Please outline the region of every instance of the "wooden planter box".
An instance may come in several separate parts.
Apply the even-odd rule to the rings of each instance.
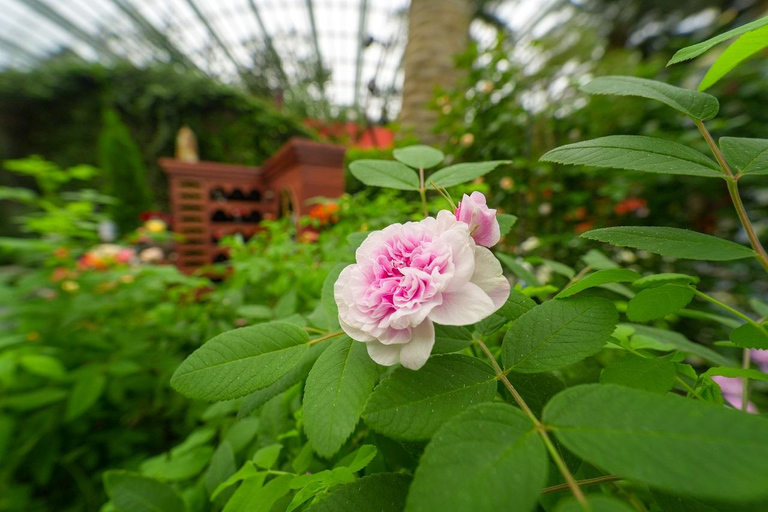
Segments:
[[[217,246],[218,239],[227,234],[241,233],[247,239],[258,230],[261,221],[291,215],[296,219],[307,212],[307,199],[319,196],[334,198],[344,194],[344,174],[343,165],[345,149],[339,146],[318,143],[294,137],[260,167],[233,165],[214,162],[199,162],[193,163],[167,158],[160,159],[159,164],[169,177],[172,220],[174,231],[184,236],[186,241],[177,244],[177,267],[184,272],[191,272],[204,265],[226,260],[226,249]]]

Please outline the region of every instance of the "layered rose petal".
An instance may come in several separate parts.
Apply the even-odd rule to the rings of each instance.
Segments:
[[[496,209],[488,209],[485,196],[480,192],[477,191],[468,196],[465,194],[459,204],[456,211],[456,218],[460,221],[466,223],[469,227],[471,235],[477,244],[487,247],[491,247],[500,241],[500,227],[496,217]]]
[[[435,218],[427,218],[422,221],[391,225],[383,230],[371,233],[356,251],[357,263],[344,269],[335,283],[334,294],[338,307],[340,325],[351,338],[367,343],[368,354],[379,364],[392,365],[399,362],[409,369],[418,369],[426,363],[435,342],[433,322],[449,325],[466,325],[478,322],[498,309],[509,295],[509,282],[502,276],[500,264],[487,249],[477,247],[470,234],[470,225],[458,220],[451,212],[443,211]]]

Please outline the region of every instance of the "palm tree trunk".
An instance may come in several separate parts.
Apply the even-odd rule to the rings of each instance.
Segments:
[[[436,87],[451,88],[457,86],[461,73],[454,66],[454,56],[466,50],[469,39],[469,27],[472,17],[472,7],[471,0],[412,0],[409,11],[408,39],[405,50],[404,61],[404,81],[402,105],[399,119],[404,133],[412,133],[425,143],[437,143],[437,138],[432,129],[437,117],[437,112],[428,109],[427,105],[433,97]]]

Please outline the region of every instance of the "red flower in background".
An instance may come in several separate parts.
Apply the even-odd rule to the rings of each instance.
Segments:
[[[637,211],[643,209],[647,208],[647,201],[643,198],[627,198],[618,203],[614,208],[614,212],[618,215],[626,215]]]

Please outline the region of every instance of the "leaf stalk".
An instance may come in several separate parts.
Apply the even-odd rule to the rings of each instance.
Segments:
[[[538,419],[524,400],[511,383],[486,344],[482,340],[474,339],[475,343],[479,346],[489,360],[499,380],[501,380],[516,402],[533,423],[535,429],[540,436],[555,464],[558,468],[566,481],[566,485],[570,490],[585,512],[592,512],[589,504],[578,483],[568,468],[559,452],[558,452],[547,431],[547,427]]]

